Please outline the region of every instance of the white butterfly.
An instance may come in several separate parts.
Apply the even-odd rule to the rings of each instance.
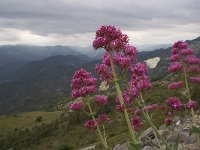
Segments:
[[[160,60],[160,57],[156,57],[146,60],[145,61],[146,65],[150,68],[153,69],[151,68],[155,68]]]

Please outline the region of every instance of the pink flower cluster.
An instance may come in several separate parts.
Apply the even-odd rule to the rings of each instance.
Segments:
[[[83,97],[91,93],[94,93],[96,90],[96,79],[90,75],[92,74],[83,69],[79,69],[81,70],[76,71],[73,76],[72,81],[72,85],[71,83],[72,89],[72,97],[76,97],[75,98],[79,97]]]
[[[128,68],[131,64],[135,63],[137,54],[137,50],[134,46],[128,45],[126,45],[122,51],[118,52],[116,52],[113,56],[113,60],[115,64],[121,68]]]
[[[138,77],[139,76],[143,76],[147,74],[148,73],[148,69],[146,65],[147,64],[141,63],[136,63],[138,64],[131,65],[129,68],[130,73]]]
[[[172,53],[170,57],[170,61],[173,62],[169,67],[168,70],[170,72],[182,72],[195,73],[199,73],[200,71],[200,66],[199,68],[200,63],[200,59],[195,56],[192,49],[188,48],[188,44],[186,42],[178,41],[179,42],[175,42],[172,49]]]
[[[131,73],[132,74],[131,79],[129,83],[129,84],[131,88],[134,92],[135,93],[139,92],[140,91],[147,90],[152,88],[152,85],[150,81],[147,76],[148,70],[146,65],[141,63],[136,63],[138,64],[132,65],[129,69],[129,70]]]
[[[143,108],[145,112],[149,112],[154,111],[158,108],[158,105],[156,104],[150,104],[152,105],[148,105]]]
[[[84,126],[90,130],[96,130],[97,129],[97,125],[99,125],[103,123],[109,123],[110,122],[110,118],[105,114],[100,114],[96,120],[95,121],[91,119],[87,120],[84,124]]]
[[[186,105],[186,108],[189,109],[195,108],[197,105],[197,101],[189,100]]]
[[[131,103],[136,96],[137,98],[137,94],[139,93],[133,93],[135,92],[130,89],[128,89],[122,92],[122,96],[124,100],[125,103]],[[116,102],[120,103],[119,102],[119,98],[117,95],[116,100]]]
[[[93,46],[95,49],[104,48],[106,51],[102,57],[102,64],[97,64],[95,68],[96,72],[96,73],[100,75],[100,79],[109,83],[111,82],[113,78],[111,73],[110,64],[111,59],[113,60],[114,64],[123,69],[128,68],[133,62],[134,64],[136,60],[137,50],[135,47],[128,44],[128,39],[127,35],[123,34],[122,33],[119,29],[117,29],[113,26],[102,26],[96,33],[96,37],[93,43]]]
[[[177,110],[181,108],[182,106],[181,101],[176,97],[169,97],[166,101],[166,102],[173,110]]]
[[[190,56],[186,56],[184,59],[184,61],[188,64],[193,65],[200,64],[200,59],[198,58],[194,55],[188,55]]]
[[[171,125],[173,121],[172,118],[168,117],[170,118],[165,118],[165,124],[166,126],[170,126]]]
[[[101,26],[96,32],[96,36],[94,41],[93,42],[93,47],[96,49],[103,48],[107,51],[119,51],[124,48],[124,47],[128,42],[128,36],[125,34],[124,34],[118,29],[113,26],[107,25],[109,26]]]
[[[105,64],[97,64],[95,68],[96,73],[100,75],[100,79],[103,81],[107,81],[108,83],[111,82],[113,77],[112,76],[109,66],[108,66]]]
[[[145,112],[150,112],[154,111],[158,109],[158,105],[156,104],[150,104],[152,105],[148,105],[140,109],[136,109],[134,113],[137,115],[141,115],[142,114],[142,110]]]
[[[182,81],[178,81],[180,82],[175,82],[171,83],[168,85],[168,89],[172,90],[175,89],[182,88],[184,84],[183,83]]]
[[[122,68],[126,68],[132,64],[132,60],[131,57],[128,57],[121,53],[115,53],[113,57],[113,59],[114,63]]]
[[[108,52],[105,52],[102,56],[102,64],[104,64],[108,66],[110,66],[110,57]]]
[[[74,111],[79,110],[83,107],[84,104],[83,101],[76,101],[72,103],[71,103],[69,107],[69,109]]]
[[[117,104],[116,106],[116,110],[119,110],[117,111],[123,112],[125,108],[127,109],[126,105]]]
[[[176,63],[170,65],[168,69],[169,72],[178,72],[182,71],[183,67],[184,66],[180,63],[176,62]]]
[[[189,80],[190,82],[200,84],[200,77],[189,77]]]
[[[191,73],[200,72],[200,66],[196,65],[191,65],[193,66],[189,66],[187,70],[187,72]]]
[[[108,102],[108,97],[104,95],[98,95],[96,96],[95,97],[95,102],[98,104],[102,105],[106,105]]]
[[[85,127],[91,130],[96,130],[97,126],[97,125],[96,121],[95,121],[91,119],[89,120],[87,120],[84,124]]]
[[[186,42],[178,41],[176,42],[175,42],[173,46],[173,51],[175,49],[179,50],[180,49],[187,49],[188,48],[188,44]],[[179,51],[178,50],[178,52],[179,52]]]
[[[97,123],[100,124],[105,123],[109,123],[110,122],[110,118],[104,113],[105,114],[100,114],[97,119]]]
[[[142,123],[144,122],[142,122],[140,117],[136,116],[137,117],[133,117],[131,121],[131,124],[135,131],[139,130],[144,124]]]
[[[173,61],[171,62],[176,61],[177,61],[181,58],[180,57],[178,54],[174,54],[170,56],[170,61]]]

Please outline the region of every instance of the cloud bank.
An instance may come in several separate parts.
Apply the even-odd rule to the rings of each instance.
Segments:
[[[116,0],[89,0],[85,1],[81,0],[41,0],[37,1],[27,0],[0,0],[0,45],[11,44],[51,45],[60,45],[83,46],[91,45],[95,32],[99,26],[111,24],[121,28],[130,38],[130,42],[137,45],[144,44],[151,44],[170,43],[179,40],[192,39],[200,36],[200,1],[198,0],[150,0],[126,0],[122,1]]]

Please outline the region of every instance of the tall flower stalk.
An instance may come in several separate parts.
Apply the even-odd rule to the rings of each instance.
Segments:
[[[188,44],[186,42],[178,41],[179,42],[175,42],[172,49],[172,53],[170,59],[170,61],[173,63],[169,66],[168,71],[170,72],[183,74],[184,81],[174,82],[172,83],[167,87],[171,90],[181,88],[185,85],[186,92],[186,96],[188,99],[188,101],[186,105],[186,109],[190,109],[191,111],[192,117],[192,121],[193,125],[196,125],[196,120],[194,111],[194,107],[196,107],[197,103],[197,102],[192,100],[191,97],[189,83],[188,81],[195,83],[199,83],[200,85],[200,77],[190,77],[191,74],[199,73],[200,71],[200,59],[195,56],[192,49],[188,48]]]
[[[119,83],[118,84],[118,79],[116,75],[115,68],[112,58],[112,56],[109,52],[111,66],[113,77],[115,86],[119,99],[120,104],[121,106],[125,106],[124,100],[122,94]],[[137,143],[136,136],[133,129],[132,128],[130,120],[126,107],[124,107],[123,111],[125,119],[127,124],[131,139],[134,144]]]
[[[104,149],[109,149],[105,134],[105,128],[103,124],[103,134],[102,131],[100,129],[100,125],[106,122],[109,122],[110,120],[106,114],[101,114],[97,117],[99,118],[95,118],[95,114],[91,106],[91,101],[88,96],[96,91],[96,79],[90,75],[92,74],[83,69],[80,69],[74,73],[72,80],[72,85],[71,83],[72,89],[72,97],[77,98],[77,100],[72,103],[69,108],[74,111],[80,110],[82,108],[86,105],[88,109],[89,113],[88,111],[87,115],[88,113],[91,118],[92,119],[87,120],[84,125],[87,128],[96,132],[101,142],[104,147]],[[103,95],[97,95],[99,96],[95,96],[94,100],[93,102],[94,102],[101,105],[106,105],[107,103],[107,96]]]
[[[158,105],[154,104],[147,106],[143,98],[143,94],[142,96],[143,91],[148,90],[152,88],[152,85],[147,75],[148,71],[147,65],[142,63],[138,63],[129,67],[129,70],[131,73],[132,74],[131,79],[129,83],[130,87],[137,93],[137,101],[141,112],[144,118],[147,122],[152,128],[156,138],[161,140],[168,149],[169,147],[167,143],[163,137],[161,136],[156,127],[152,122],[149,114],[148,111],[154,110],[158,107],[156,106]],[[159,141],[158,139],[159,146],[160,145],[161,145]]]
[[[86,100],[86,103],[88,107],[90,115],[91,115],[92,119],[94,122],[96,126],[96,130],[97,134],[98,135],[100,140],[101,140],[101,142],[103,145],[105,149],[109,149],[105,134],[105,131],[103,135],[100,129],[99,125],[96,118],[95,119],[94,113],[91,107],[90,101],[88,100]]]
[[[130,118],[126,107],[125,104],[124,98],[122,94],[121,88],[119,84],[119,80],[123,78],[120,75],[124,74],[126,69],[133,63],[135,62],[136,54],[137,52],[135,47],[129,45],[128,42],[128,36],[124,34],[118,29],[117,29],[113,26],[103,26],[98,30],[96,31],[96,35],[95,39],[93,43],[93,47],[96,49],[104,48],[106,51],[102,58],[102,64],[100,64],[96,65],[96,71],[98,75],[99,73],[101,81],[106,81],[111,84],[113,81],[118,95],[120,106],[123,107],[123,111],[124,117],[126,121],[132,144],[139,144],[139,142],[137,139],[136,134],[131,124]],[[119,78],[116,71],[114,66],[118,66],[121,71],[120,73]]]

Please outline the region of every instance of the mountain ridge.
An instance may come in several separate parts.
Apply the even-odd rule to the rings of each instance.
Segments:
[[[71,89],[71,78],[74,72],[75,71],[81,68],[84,68],[94,73],[94,68],[96,64],[100,62],[100,60],[96,60],[90,59],[86,56],[84,59],[82,55],[65,55],[67,56],[59,55],[51,56],[41,60],[27,62],[19,68],[12,72],[12,74],[7,74],[6,80],[1,81],[0,86],[0,114],[18,112],[23,111],[38,110],[43,109],[43,107],[51,103],[58,101],[62,99],[69,98]],[[143,61],[150,58],[156,57],[160,57],[161,60],[156,68],[152,69],[149,73],[152,80],[155,81],[160,79],[167,74],[167,67],[169,63],[168,58],[171,48],[165,49],[158,49],[154,51],[142,52],[138,52],[138,61]],[[200,55],[200,36],[198,38],[192,41],[188,41],[191,48],[193,48],[196,54]]]

